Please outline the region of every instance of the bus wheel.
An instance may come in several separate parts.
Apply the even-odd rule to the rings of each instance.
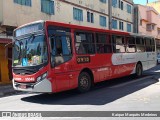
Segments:
[[[82,93],[89,91],[91,87],[91,79],[90,75],[86,72],[82,72],[79,76],[78,81],[78,90]]]
[[[141,77],[143,72],[143,69],[141,64],[139,62],[136,67],[136,77]]]

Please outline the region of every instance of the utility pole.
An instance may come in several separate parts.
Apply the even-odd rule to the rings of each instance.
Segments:
[[[148,0],[147,0],[147,4],[148,4]]]
[[[108,8],[109,20],[109,30],[112,30],[112,0],[108,0]]]

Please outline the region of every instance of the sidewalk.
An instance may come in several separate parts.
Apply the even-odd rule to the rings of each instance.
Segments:
[[[19,92],[14,90],[12,84],[8,84],[4,85],[0,85],[0,98],[5,96],[10,95],[17,93],[19,93]]]

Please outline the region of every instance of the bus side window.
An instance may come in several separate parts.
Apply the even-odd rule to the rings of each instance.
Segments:
[[[96,36],[96,45],[97,53],[111,53],[112,51],[109,37],[107,34],[97,33]]]
[[[131,53],[136,52],[136,48],[135,39],[134,37],[127,37],[126,51],[127,52]]]
[[[155,41],[153,37],[151,40],[152,52],[155,52]]]
[[[87,32],[76,32],[75,35],[76,45],[75,43],[76,49],[77,54],[95,54],[95,44],[94,40],[93,33]]]
[[[125,51],[125,40],[124,36],[118,36],[112,35],[112,40],[113,44],[112,42],[113,46],[113,51],[116,53],[124,53]]]
[[[69,36],[62,35],[64,36],[58,35],[60,36],[56,36],[50,39],[51,47],[51,55],[52,53],[51,58],[52,67],[57,66],[65,62],[66,62],[71,59],[72,55],[71,48],[71,40]]]
[[[145,52],[145,48],[144,39],[141,37],[136,37],[136,44],[137,52]]]
[[[152,38],[144,38],[145,40],[146,52],[152,52],[151,39]]]

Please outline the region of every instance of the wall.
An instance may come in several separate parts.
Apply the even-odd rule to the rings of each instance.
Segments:
[[[41,5],[39,1],[40,0],[32,0],[32,5],[31,7],[27,6],[23,6],[18,4],[13,3],[13,0],[9,0],[3,3],[4,8],[3,21],[3,25],[14,26],[19,26],[26,23],[42,19],[45,20],[51,20],[61,22],[76,24],[81,25],[96,27],[100,27],[99,22],[99,14],[95,13],[94,24],[90,23],[87,22],[87,10],[84,9],[83,11],[84,21],[82,22],[73,20],[73,6],[64,2],[61,2],[57,0],[55,0],[55,15],[50,15],[41,12]],[[9,11],[11,12],[8,12]]]
[[[0,24],[2,21],[2,15],[3,11],[2,13],[3,8],[2,4],[3,5],[2,1],[3,3],[3,0],[0,0]]]
[[[147,6],[139,5],[138,4],[139,14],[139,33],[148,35],[152,35],[152,36],[156,37],[158,36],[158,32],[157,29],[160,28],[160,23],[159,25],[160,20],[159,16],[156,10],[153,10],[155,9]],[[150,31],[148,31],[146,26],[148,25],[146,24],[150,24],[154,25],[154,29],[153,29]],[[140,25],[140,20],[142,21],[142,25]]]
[[[106,3],[102,3],[98,0],[73,0],[54,0],[55,2],[55,15],[50,15],[41,12],[41,4],[40,0],[32,0],[32,5],[31,7],[27,6],[23,6],[18,4],[13,3],[13,0],[3,0],[3,12],[4,10],[3,19],[3,25],[12,26],[19,26],[26,23],[42,19],[45,20],[51,20],[55,21],[68,23],[81,25],[93,27],[97,27],[101,28],[108,29],[109,25],[108,24],[108,0],[107,1]],[[113,12],[118,14],[113,14],[113,16],[122,21],[124,20],[125,21],[124,26],[124,31],[127,31],[127,22],[131,22],[129,23],[133,24],[133,14],[131,14],[127,13],[127,4],[130,4],[126,2],[128,0],[124,0],[124,9],[122,12],[119,8],[115,8],[114,7]],[[77,8],[83,9],[83,22],[73,20],[73,9],[74,5]],[[101,15],[106,16],[107,20],[107,27],[101,27],[99,24],[99,15]],[[94,23],[91,23],[87,22],[87,11],[90,11],[94,13]],[[131,2],[132,10],[133,12],[133,7]]]
[[[155,1],[157,2],[152,2],[147,4],[147,6],[149,6],[153,7],[156,11],[160,12],[160,1]]]
[[[8,59],[5,58],[5,52],[4,45],[6,44],[0,44],[0,75],[1,73],[0,77],[1,76],[0,80],[1,78],[0,83],[10,83],[9,77],[8,64]]]

